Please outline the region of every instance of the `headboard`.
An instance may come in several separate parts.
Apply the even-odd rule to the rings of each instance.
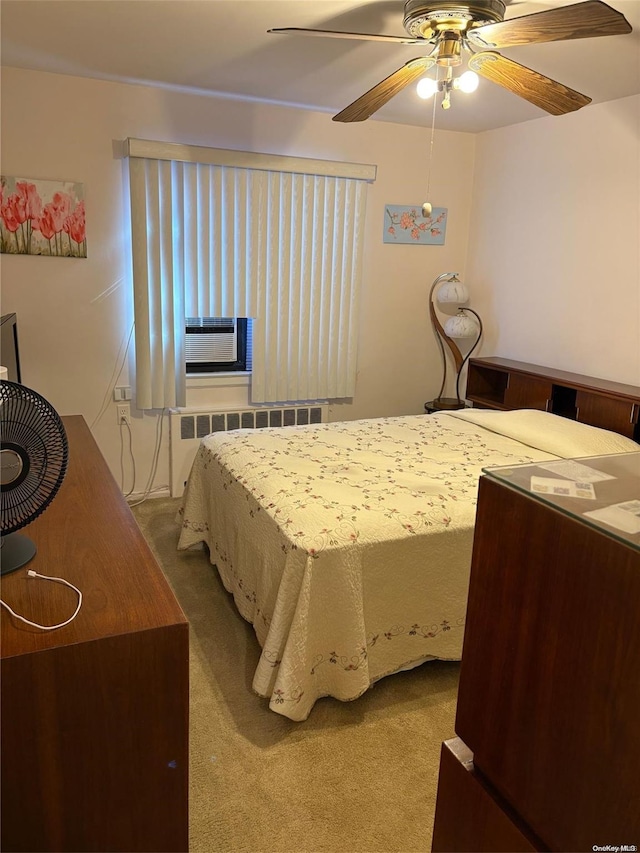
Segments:
[[[466,397],[478,407],[505,410],[524,408],[540,409],[588,424],[613,431],[640,442],[640,387],[566,372],[547,367],[495,357],[469,359]]]

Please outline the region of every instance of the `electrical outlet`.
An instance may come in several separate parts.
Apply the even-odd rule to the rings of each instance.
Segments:
[[[127,402],[127,404],[120,404],[116,407],[117,411],[117,424],[130,424],[130,406]]]

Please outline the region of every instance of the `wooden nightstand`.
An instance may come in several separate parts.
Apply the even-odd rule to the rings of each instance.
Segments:
[[[425,412],[429,414],[441,411],[449,411],[464,409],[466,406],[465,402],[460,402],[455,398],[441,398],[426,402],[424,405]]]

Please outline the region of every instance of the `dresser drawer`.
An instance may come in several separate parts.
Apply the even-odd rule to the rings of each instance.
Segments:
[[[476,771],[473,764],[473,754],[460,738],[454,738],[442,744],[432,849],[436,853],[470,851],[477,853],[516,853],[543,849],[519,821],[506,804],[500,802],[486,782]]]

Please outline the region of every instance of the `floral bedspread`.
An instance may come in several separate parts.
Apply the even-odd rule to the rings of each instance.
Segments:
[[[180,550],[205,541],[226,589],[233,594],[239,613],[253,624],[262,652],[252,685],[258,694],[269,699],[271,709],[294,720],[305,720],[318,697],[329,695],[345,701],[357,698],[379,678],[429,659],[459,659],[461,655],[478,481],[483,466],[534,462],[558,457],[448,413],[217,433],[203,438],[190,475],[180,512],[181,523]]]

